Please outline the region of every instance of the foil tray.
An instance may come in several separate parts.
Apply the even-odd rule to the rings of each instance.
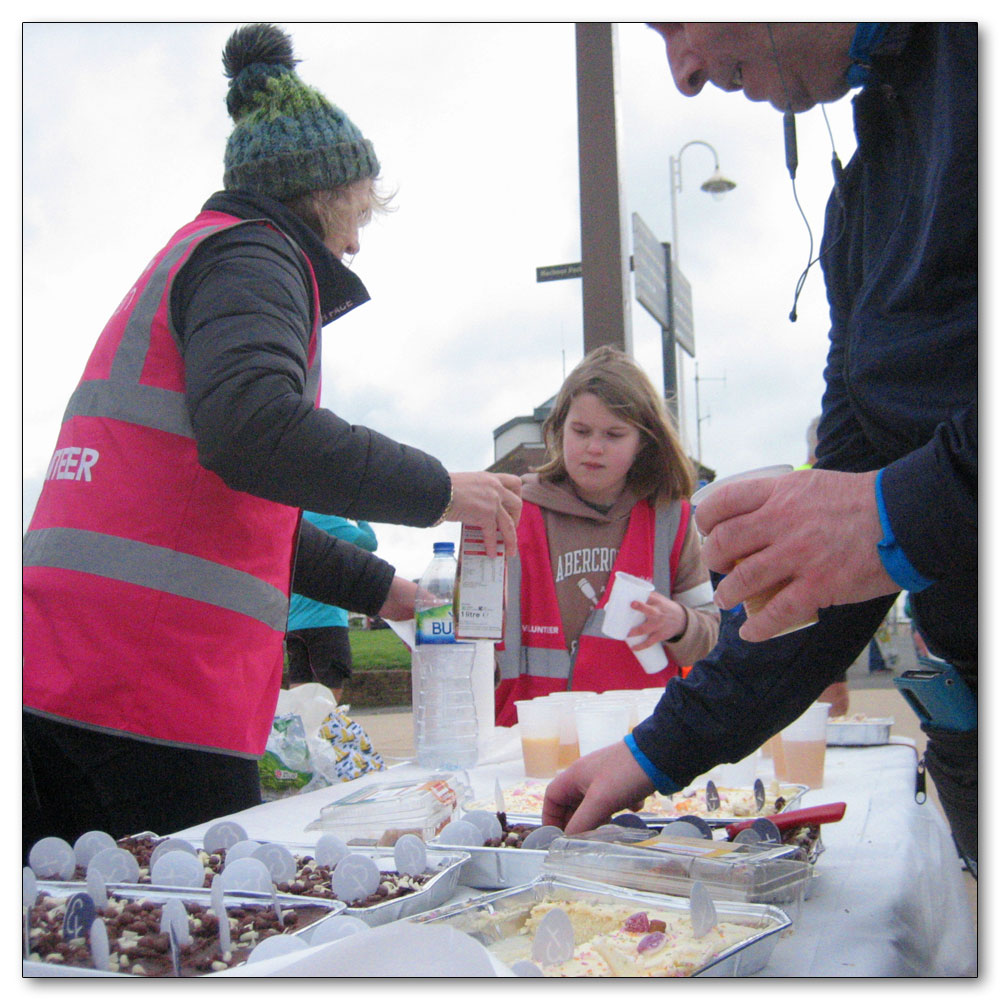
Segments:
[[[707,812],[683,812],[668,814],[661,812],[641,811],[635,814],[652,828],[659,828],[675,820],[679,820],[695,815],[705,820],[711,827],[724,827],[733,823],[755,818],[757,816],[739,816],[721,811],[715,813]],[[765,818],[796,808],[804,795],[809,789],[807,785],[782,783],[782,788],[788,792],[784,806],[776,813],[759,814]],[[508,821],[512,823],[529,823],[540,824],[542,818],[537,814],[513,812],[507,811]]]
[[[427,845],[428,864],[439,870],[423,887],[408,895],[366,907],[346,907],[341,901],[290,893],[277,893],[278,901],[284,905],[302,905],[307,902],[334,903],[347,914],[358,917],[373,927],[388,923],[443,904],[455,893],[462,868],[470,855],[464,850]],[[160,886],[149,883],[107,883],[108,891],[131,890],[137,889],[174,895],[181,893],[210,892],[208,888]],[[382,870],[395,870],[393,849],[351,845],[351,852],[371,857]],[[314,856],[315,844],[274,840],[265,842],[280,844],[296,856],[305,855]],[[59,886],[71,891],[79,891],[85,886],[82,881],[39,881],[39,886]],[[267,898],[251,892],[235,893],[226,892],[227,897],[252,899]],[[184,838],[196,849],[204,849],[202,838]],[[151,831],[143,831],[131,836],[167,839]]]
[[[692,815],[698,815],[714,828],[757,817],[748,815],[740,816],[724,812],[710,813],[706,811],[693,813],[689,812],[668,813],[660,811],[643,810],[635,814],[650,826],[655,828],[678,819],[682,819]],[[810,789],[805,785],[782,782],[781,786],[785,794],[786,801],[779,813],[796,808],[802,797]],[[507,808],[506,813],[509,823],[541,824],[541,813]],[[467,811],[476,808],[496,808],[490,806],[483,801],[468,804],[464,807]],[[762,814],[766,818],[777,813]],[[675,792],[675,797],[681,794]]]
[[[270,909],[275,899],[284,908],[315,907],[329,911],[327,915],[287,936],[302,937],[308,943],[312,933],[318,926],[336,915],[349,912],[341,900],[321,899],[278,893],[274,895],[250,892],[225,892],[225,899],[241,906],[258,906]],[[212,905],[210,888],[157,887],[146,885],[109,883],[107,887],[108,894],[137,900],[145,899],[162,904],[173,898],[207,907]],[[131,979],[147,978],[123,972],[102,971],[87,967],[61,966],[22,959],[22,975],[26,977],[105,977]],[[83,883],[40,879],[37,883],[39,893],[46,892],[52,896],[71,895],[83,890]],[[214,976],[219,973],[206,973],[202,978]]]
[[[446,903],[454,895],[462,869],[469,857],[467,850],[435,849],[432,844],[426,847],[428,864],[440,870],[421,888],[411,894],[366,907],[347,907],[343,912],[357,917],[373,927],[406,918]],[[352,851],[372,857],[383,870],[394,870],[395,864],[392,848],[352,848]],[[286,845],[293,850],[295,845]]]
[[[366,907],[347,906],[343,913],[357,917],[373,927],[411,916],[447,902],[455,892],[461,871],[469,856],[467,850],[426,845],[428,866],[438,870],[429,881],[413,893]],[[395,870],[394,849],[351,845],[351,852],[370,857],[385,871]],[[315,845],[301,842],[267,841],[271,843],[279,843],[293,854],[314,856]],[[292,894],[294,899],[309,900],[313,897]],[[200,842],[191,842],[200,847]]]
[[[674,910],[686,913],[689,905],[687,899],[620,888],[565,876],[543,875],[530,884],[494,893],[414,917],[414,922],[431,922],[445,924],[468,934],[486,947],[517,934],[533,905],[545,899],[574,900],[635,905],[636,909]],[[723,951],[694,972],[692,976],[719,977],[747,976],[760,971],[767,965],[780,934],[791,926],[792,921],[782,909],[772,905],[715,900],[718,919],[747,925],[757,929],[748,939]]]
[[[507,847],[465,846],[461,849],[469,855],[469,859],[464,865],[459,876],[459,884],[482,890],[499,890],[524,885],[539,876],[548,850],[541,850]]]
[[[891,727],[894,723],[894,718],[875,718],[862,721],[848,721],[838,722],[828,721],[826,741],[828,746],[866,746],[883,745],[889,743]]]

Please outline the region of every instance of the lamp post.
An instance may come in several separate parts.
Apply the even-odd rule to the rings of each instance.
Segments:
[[[682,190],[681,160],[684,152],[693,145],[701,145],[710,150],[714,158],[714,170],[712,175],[700,185],[701,190],[711,194],[717,201],[734,188],[737,184],[721,173],[718,155],[714,147],[706,141],[696,139],[685,143],[676,155],[669,158],[671,183],[671,215],[674,262],[679,261],[677,211],[677,196]]]
[[[723,175],[720,168],[718,154],[711,144],[703,140],[697,139],[689,141],[682,146],[676,155],[669,158],[670,175],[672,258],[669,264],[672,269],[679,262],[677,210],[677,196],[682,190],[681,160],[685,151],[696,145],[704,146],[711,152],[714,159],[714,172],[700,186],[701,190],[711,194],[714,199],[719,200],[737,184]],[[682,439],[686,436],[686,417],[683,394],[683,378],[682,355],[677,355],[678,410],[680,417]],[[698,433],[699,438],[698,457],[700,463],[700,419]]]

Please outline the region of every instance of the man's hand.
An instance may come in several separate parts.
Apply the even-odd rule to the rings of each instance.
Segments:
[[[496,556],[498,533],[502,537],[506,555],[513,556],[517,552],[516,529],[521,509],[521,479],[511,474],[480,472],[450,473],[452,485],[452,500],[446,515],[446,520],[459,521],[482,528],[487,556]]]
[[[618,742],[579,759],[555,777],[547,786],[543,808],[542,824],[558,826],[570,834],[594,829],[609,820],[613,814],[625,808],[639,809],[646,797],[656,789],[624,742]]]
[[[746,641],[762,641],[812,617],[820,607],[858,602],[897,592],[899,587],[884,570],[876,547],[882,536],[875,495],[876,472],[856,474],[817,470],[802,470],[775,478],[749,480],[720,487],[697,506],[696,523],[704,537],[703,556],[710,569],[727,575],[716,588],[716,603],[725,609],[776,588],[764,608],[748,618],[739,633]]]

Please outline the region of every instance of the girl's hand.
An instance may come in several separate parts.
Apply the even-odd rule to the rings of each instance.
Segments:
[[[653,590],[646,602],[632,601],[631,608],[646,614],[646,620],[629,631],[629,637],[644,636],[644,640],[632,647],[636,650],[646,649],[656,644],[677,638],[685,631],[687,624],[687,610],[677,602]]]

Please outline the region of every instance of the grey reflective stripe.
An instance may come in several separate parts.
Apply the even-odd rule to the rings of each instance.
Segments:
[[[322,338],[317,335],[315,351],[312,365],[308,367],[305,393],[305,397],[308,401],[318,405],[320,388],[321,370],[321,344]]]
[[[107,380],[90,380],[81,383],[72,395],[64,415],[64,421],[76,416],[111,418],[193,439],[194,435],[183,393],[142,384],[113,383]]]
[[[183,392],[143,385],[139,382],[149,349],[153,321],[164,294],[171,271],[192,245],[224,227],[212,226],[197,231],[172,247],[152,272],[137,301],[133,305],[114,356],[108,378],[82,381],[71,398],[63,417],[64,422],[75,416],[106,417],[190,438],[194,436]]]
[[[167,252],[150,276],[138,300],[133,306],[114,357],[109,378],[114,383],[137,383],[141,375],[149,348],[153,321],[164,294],[171,271],[182,257],[187,254],[191,245],[219,230],[222,226],[211,226],[197,231],[180,241]]]
[[[171,271],[196,243],[229,226],[215,225],[199,229],[172,247],[152,272],[137,302],[133,305],[114,356],[108,378],[82,381],[74,392],[64,413],[63,422],[77,416],[111,418],[193,439],[194,435],[184,392],[143,385],[139,383],[149,350],[153,321],[167,287]],[[308,368],[305,395],[311,401],[317,401],[321,374],[321,339],[317,336],[313,364]],[[168,324],[175,341],[179,341],[168,314]],[[293,242],[292,247],[305,259],[303,252]],[[244,225],[249,220],[233,225]]]
[[[24,539],[23,565],[79,571],[172,594],[246,615],[276,630],[284,631],[287,623],[288,600],[281,590],[245,572],[221,565],[199,557],[138,541],[100,533],[69,528],[46,528],[27,532]]]
[[[670,569],[670,558],[680,522],[682,510],[681,501],[676,500],[664,507],[658,507],[655,512],[653,581],[656,591],[667,596],[672,595],[672,585]]]
[[[525,647],[525,663],[527,668],[524,672],[531,676],[563,679],[568,678],[570,669],[570,658],[567,650],[542,649]]]

